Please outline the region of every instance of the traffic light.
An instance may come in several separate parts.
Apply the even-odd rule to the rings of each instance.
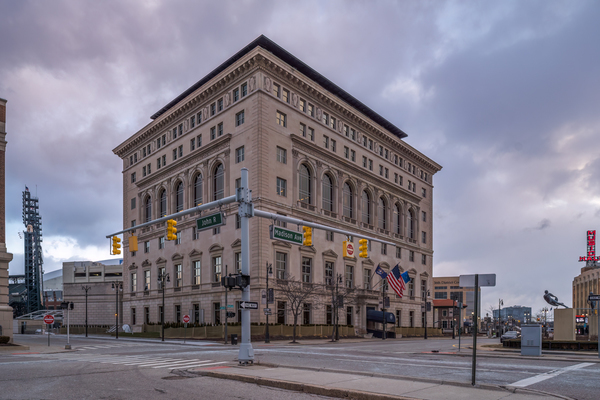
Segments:
[[[121,251],[119,250],[121,247],[121,243],[120,245],[121,239],[116,236],[113,236],[112,239],[112,251],[111,255],[116,255],[121,254]]]
[[[368,258],[368,240],[366,239],[360,239],[359,242],[359,257],[364,258]]]
[[[177,234],[177,230],[175,226],[177,225],[177,221],[172,219],[171,219],[167,221],[167,240],[175,240],[177,237],[176,232]]]
[[[303,229],[303,245],[306,246],[312,246],[312,228],[310,227],[304,226]]]

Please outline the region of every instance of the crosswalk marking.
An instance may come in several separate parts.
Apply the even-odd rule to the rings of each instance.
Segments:
[[[525,387],[551,378],[570,371],[579,369],[584,368],[588,366],[594,365],[594,363],[580,363],[556,370],[551,371],[543,374],[538,375],[518,381],[506,386],[510,387]]]
[[[190,359],[155,357],[147,355],[129,355],[125,356],[117,355],[96,355],[71,353],[73,354],[57,354],[54,358],[62,360],[87,362],[103,364],[107,364],[129,366],[136,366],[142,368],[158,368],[179,369],[197,367],[229,363],[227,361],[217,362],[213,360]]]

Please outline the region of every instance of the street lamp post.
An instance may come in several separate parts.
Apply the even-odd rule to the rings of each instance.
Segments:
[[[158,283],[162,290],[162,298],[161,321],[161,341],[164,341],[164,321],[165,309],[164,311],[165,303],[165,282],[170,282],[170,278],[168,273],[166,273],[164,269],[159,272],[157,279]]]
[[[269,277],[272,273],[272,264],[271,264],[267,262],[266,265],[266,273],[267,271],[266,278],[266,308],[269,308]],[[269,315],[267,312],[266,317],[266,324],[265,339],[265,343],[270,343],[269,328]]]
[[[91,286],[84,286],[86,285],[82,286],[82,290],[85,290],[85,337],[88,337],[88,292],[91,288]]]
[[[501,305],[503,305],[503,300],[499,298],[498,318],[498,328],[497,337],[502,334],[501,329]]]
[[[430,295],[429,289],[426,290],[425,301],[425,311],[424,316],[425,314],[424,321],[424,339],[426,340],[428,339],[427,326],[427,311],[428,301],[427,301]]]
[[[123,287],[123,283],[121,282],[113,282],[112,284],[112,288],[115,292],[116,296],[116,304],[115,317],[116,339],[118,339],[119,325],[118,317],[119,313],[118,314],[119,308],[119,291],[122,291]],[[87,292],[86,290],[86,294],[87,296]],[[87,321],[87,316],[86,319]]]

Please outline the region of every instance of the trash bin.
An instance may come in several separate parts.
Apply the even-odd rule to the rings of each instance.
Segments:
[[[237,345],[238,343],[238,335],[236,334],[231,334],[231,344],[233,345]]]

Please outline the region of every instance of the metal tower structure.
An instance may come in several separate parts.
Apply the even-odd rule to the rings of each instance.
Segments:
[[[24,232],[24,257],[25,283],[27,290],[27,313],[31,313],[43,309],[42,300],[43,286],[43,272],[42,265],[43,263],[41,241],[42,243],[42,226],[41,217],[39,214],[39,199],[31,196],[28,187],[22,192],[23,212],[23,222],[26,228]]]

